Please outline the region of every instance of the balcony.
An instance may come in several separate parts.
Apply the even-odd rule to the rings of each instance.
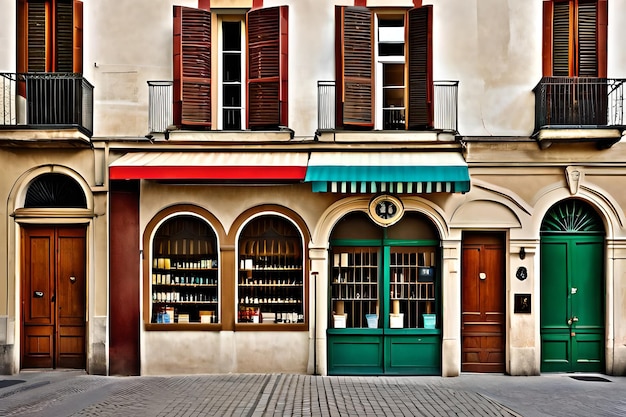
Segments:
[[[93,135],[93,87],[81,74],[61,73],[0,73],[0,117],[0,131],[45,130],[49,131],[62,130],[76,130],[88,139]]]
[[[620,139],[624,128],[624,114],[623,91],[624,79],[614,79],[583,77],[543,77],[533,91],[535,95],[535,131],[533,136],[538,139],[542,147],[546,147],[555,141],[597,142],[599,148],[609,147]]]
[[[458,133],[457,127],[458,121],[458,81],[434,81],[434,124],[433,129],[454,134]],[[318,81],[318,128],[319,132],[330,131],[336,130],[336,112],[335,81]],[[382,115],[383,130],[405,130],[405,108],[395,108],[384,108]]]

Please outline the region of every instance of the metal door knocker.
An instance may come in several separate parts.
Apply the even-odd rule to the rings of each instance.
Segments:
[[[522,266],[521,266],[517,269],[516,276],[520,281],[524,281],[528,276],[528,273],[526,267]]]

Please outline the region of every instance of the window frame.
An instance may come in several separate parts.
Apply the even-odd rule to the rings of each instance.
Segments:
[[[241,125],[239,129],[235,129],[235,131],[243,130],[247,124],[247,110],[246,66],[247,62],[246,35],[246,27],[245,16],[241,15],[217,15],[218,26],[217,57],[218,86],[217,91],[217,130],[224,130],[224,107],[240,110],[240,119]],[[223,43],[224,37],[222,24],[225,22],[240,22],[240,80],[239,85],[241,86],[240,103],[240,107],[225,106],[223,101],[224,75],[223,73],[224,53]]]
[[[220,13],[214,15],[207,9],[198,9],[181,6],[174,6],[173,58],[174,72],[174,103],[173,112],[175,125],[197,130],[221,129],[223,125],[221,94],[221,48],[220,44],[221,18],[238,15],[245,16],[242,35],[243,49],[242,68],[245,72],[245,85],[242,91],[243,109],[241,130],[277,130],[288,124],[288,6],[279,6],[264,8],[253,8],[245,13],[238,13],[238,9],[220,9]],[[212,34],[209,44],[204,46],[206,50],[188,59],[183,56],[183,40],[188,29],[187,23],[180,18],[187,9],[196,13],[205,15],[204,27],[212,28],[211,21],[217,28],[208,29]],[[185,99],[185,73],[199,62],[203,62],[205,67],[212,68],[207,77],[199,81],[206,87],[204,92],[196,92],[191,87],[187,90],[190,97]],[[254,21],[273,29],[271,42],[262,39],[255,44],[251,43],[249,34],[254,23],[250,23],[251,16],[255,17]],[[254,63],[263,61],[263,65],[257,65],[262,71],[255,75],[250,73]],[[269,63],[275,63],[272,76],[259,73],[266,71]],[[193,115],[198,114],[197,120],[184,117],[185,111]],[[268,94],[268,83],[274,83],[273,95]],[[257,33],[264,35],[268,31],[257,29]],[[253,87],[259,93],[255,95],[250,92]],[[216,72],[215,78],[211,76],[210,72]],[[274,48],[266,48],[271,43]],[[251,53],[251,49],[255,49],[257,53]],[[197,82],[191,78],[189,82]]]
[[[303,227],[298,221],[282,211],[274,210],[260,210],[248,217],[238,226],[235,241],[235,268],[237,272],[235,274],[233,307],[234,311],[234,323],[236,331],[304,331],[309,329],[310,313],[309,290],[308,253],[307,236],[304,232]],[[278,217],[292,226],[299,235],[302,253],[301,258],[302,266],[301,270],[302,278],[302,305],[303,321],[296,323],[252,323],[239,321],[240,301],[241,296],[240,291],[240,275],[248,268],[242,268],[241,261],[242,261],[241,246],[242,234],[248,225],[263,217]]]
[[[336,123],[339,128],[378,129],[383,126],[377,114],[379,106],[382,112],[379,68],[378,45],[378,15],[389,14],[403,15],[405,32],[404,49],[405,95],[405,130],[422,130],[434,127],[434,87],[432,69],[432,4],[408,9],[371,8],[346,6],[336,6]],[[371,60],[371,69],[362,62]],[[369,38],[362,35],[369,30]]]
[[[57,27],[58,16],[57,9],[58,4],[66,3],[72,5],[72,15],[71,36],[72,40],[71,51],[64,51],[71,54],[71,71],[60,71],[65,72],[82,73],[83,69],[83,2],[78,0],[18,0],[17,36],[17,69],[19,73],[34,72],[29,69],[29,44],[28,40],[29,26],[28,12],[30,3],[39,3],[44,5],[45,10],[44,49],[44,72],[58,72],[60,58],[61,54],[58,50]]]
[[[543,76],[553,76],[554,62],[554,12],[555,4],[561,4],[566,3],[570,5],[568,60],[569,69],[568,74],[569,77],[578,77],[580,69],[579,67],[578,34],[578,8],[580,4],[585,4],[596,3],[596,49],[597,71],[596,77],[601,78],[607,78],[607,52],[608,20],[608,0],[544,0],[543,5]]]

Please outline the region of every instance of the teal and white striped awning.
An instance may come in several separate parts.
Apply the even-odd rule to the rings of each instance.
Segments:
[[[412,194],[443,192],[453,193],[458,192],[464,193],[470,190],[470,178],[467,164],[460,153],[454,152],[312,152],[306,172],[305,181],[312,183],[312,191],[317,192],[354,193],[379,193]]]

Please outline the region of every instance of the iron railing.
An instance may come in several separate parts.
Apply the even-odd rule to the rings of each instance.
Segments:
[[[434,129],[457,133],[458,125],[458,81],[434,81],[434,96],[433,100],[434,108]],[[318,101],[318,131],[331,131],[336,129],[336,90],[334,81],[318,81],[317,85],[318,91],[317,99]],[[383,125],[395,130],[404,125],[404,109],[383,109]]]
[[[535,133],[543,128],[583,128],[617,126],[623,126],[624,120],[623,86],[626,79],[615,79],[584,77],[543,77],[534,89],[535,97]]]
[[[12,128],[18,126],[46,129],[66,127],[76,127],[91,138],[93,131],[93,87],[81,74],[67,73],[0,73],[0,89],[2,93],[0,97],[0,129]]]
[[[148,81],[149,91],[149,133],[162,133],[166,131],[169,126],[173,125],[173,81]]]

